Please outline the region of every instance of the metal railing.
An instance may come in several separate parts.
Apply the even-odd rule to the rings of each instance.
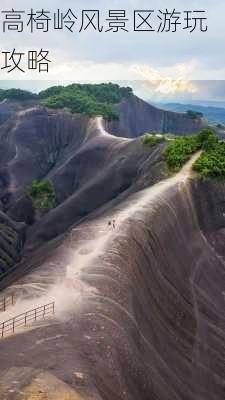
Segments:
[[[21,327],[25,327],[33,322],[44,319],[46,317],[44,316],[54,315],[55,311],[55,303],[53,302],[48,304],[47,304],[23,313],[2,323],[0,323],[0,337],[3,337],[2,338],[7,334],[14,333],[17,328]]]
[[[9,306],[14,305],[14,296],[12,295],[8,297],[4,297],[4,298],[0,300],[0,312],[2,312],[6,311],[6,310]]]

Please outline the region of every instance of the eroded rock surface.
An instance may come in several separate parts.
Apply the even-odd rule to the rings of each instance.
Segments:
[[[133,400],[223,400],[225,392],[225,269],[224,262],[225,200],[224,183],[200,180],[190,172],[191,162],[180,174],[155,184],[168,174],[162,157],[163,145],[151,149],[143,146],[138,138],[134,140],[112,136],[106,132],[99,120],[89,120],[85,117],[71,115],[66,112],[52,112],[36,106],[18,111],[0,127],[1,151],[0,167],[2,211],[0,215],[4,225],[17,232],[17,227],[11,218],[28,223],[26,245],[18,271],[1,295],[15,294],[16,303],[13,308],[0,314],[1,322],[29,309],[55,301],[55,316],[0,340],[0,392],[4,400],[57,399]],[[34,179],[41,179],[46,176],[53,182],[57,197],[57,206],[43,217],[36,221],[29,199],[24,198],[24,187]]]
[[[26,225],[23,223],[16,223],[12,220],[4,213],[0,210],[0,276],[7,274],[15,265],[17,263],[21,260],[21,256],[25,240]]]
[[[50,372],[84,396],[91,396],[95,399],[112,400],[116,399],[143,400],[155,399],[166,400],[222,400],[224,396],[225,313],[224,304],[225,273],[224,260],[208,239],[209,232],[212,239],[225,225],[224,208],[217,206],[225,199],[223,186],[189,179],[186,170],[179,175],[132,195],[123,202],[75,228],[64,240],[62,244],[50,257],[46,251],[46,261],[16,284],[14,288],[19,298],[23,292],[21,300],[35,304],[54,300],[56,304],[56,318],[47,325],[4,339],[1,343],[1,362],[0,371],[4,372],[7,368],[26,366]],[[108,219],[115,219],[115,229],[108,226]],[[212,217],[204,214],[210,209]],[[211,196],[204,196],[210,189]],[[15,352],[15,346],[21,350]]]
[[[200,119],[193,120],[186,113],[176,113],[159,109],[147,103],[135,96],[131,96],[116,107],[120,115],[120,119],[107,125],[108,130],[115,135],[127,137],[136,137],[149,131],[167,133],[171,133],[179,135],[186,135],[198,131],[206,123]]]
[[[72,389],[65,383],[45,371],[37,370],[26,368],[14,368],[10,369],[0,377],[0,391],[2,400],[6,400],[10,398],[20,400],[85,400],[85,398],[80,396],[76,391]]]

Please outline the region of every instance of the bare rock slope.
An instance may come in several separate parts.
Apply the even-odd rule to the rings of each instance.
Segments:
[[[118,105],[117,107],[120,117],[119,121],[110,122],[107,127],[108,130],[115,135],[127,137],[136,137],[147,132],[151,131],[163,133],[172,133],[178,135],[186,135],[197,131],[206,124],[201,118],[193,119],[189,117],[186,113],[177,113],[159,109],[147,103],[141,99],[135,96],[130,96]]]
[[[70,386],[63,386],[63,399],[72,394],[71,390],[79,393],[82,398],[100,400],[136,399],[185,400],[224,400],[225,314],[224,310],[225,256],[224,250],[217,250],[213,243],[217,235],[223,238],[225,225],[224,212],[224,185],[189,180],[190,164],[178,175],[130,196],[124,201],[75,227],[64,239],[59,247],[49,253],[48,248],[44,249],[45,257],[34,270],[7,289],[6,294],[13,291],[18,300],[13,313],[28,309],[32,305],[55,301],[56,309],[55,318],[5,339],[1,343],[0,384],[7,400],[13,390],[19,400],[27,399],[23,393],[33,389],[34,376],[46,376],[47,384],[38,378],[39,390],[47,396],[52,378],[58,386],[62,380]],[[108,219],[116,219],[115,229],[108,227]],[[28,368],[25,381],[21,376],[24,368]]]
[[[55,315],[27,328],[22,328],[0,341],[0,393],[5,400],[49,399],[142,400],[224,400],[225,386],[225,310],[224,306],[225,280],[225,253],[224,248],[225,216],[225,191],[223,183],[199,180],[191,171],[192,159],[178,175],[166,178],[167,171],[162,154],[164,144],[151,148],[142,145],[139,138],[132,139],[113,136],[104,129],[101,119],[91,119],[61,111],[53,112],[34,105],[13,111],[0,126],[0,187],[2,232],[10,227],[16,251],[15,259],[20,252],[24,232],[22,222],[27,223],[25,248],[16,272],[10,275],[10,280],[1,282],[2,295],[14,294],[16,301],[14,307],[0,314],[1,322],[43,304],[55,301]],[[24,194],[24,187],[34,180],[48,177],[54,185],[57,203],[55,208],[40,217],[36,215],[33,204]],[[144,130],[147,116],[142,118],[137,115],[139,126],[127,120],[127,136],[136,136],[137,129]],[[160,118],[156,116],[152,128],[157,130]],[[125,124],[126,112],[121,112],[121,124]],[[117,123],[118,133],[122,134],[124,128]],[[0,244],[0,257],[4,245],[3,240]]]
[[[142,145],[140,139],[130,140],[113,136],[107,133],[104,129],[101,118],[91,119],[81,115],[73,115],[65,111],[50,111],[38,106],[33,106],[16,112],[0,127],[0,201],[3,211],[15,220],[20,222],[24,222],[29,226],[33,226],[32,231],[40,232],[40,236],[44,240],[52,238],[66,231],[69,226],[126,191],[136,190],[134,186],[150,184],[165,174],[164,168],[154,168],[149,175],[149,165],[163,164],[161,154],[162,146],[151,149]],[[46,177],[52,181],[56,196],[56,207],[41,219],[37,220],[32,202],[25,195],[25,188],[35,180],[41,180]],[[147,177],[144,184],[143,176]]]

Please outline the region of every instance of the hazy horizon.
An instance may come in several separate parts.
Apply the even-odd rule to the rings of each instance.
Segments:
[[[122,86],[130,86],[138,97],[140,97],[147,101],[155,103],[169,103],[196,104],[203,103],[205,104],[216,103],[225,105],[225,81],[189,81],[195,89],[192,93],[183,91],[182,93],[176,91],[172,94],[164,93],[156,90],[158,82],[156,81],[126,81],[122,80],[120,81],[111,81]],[[0,88],[3,89],[17,88],[30,91],[36,93],[49,87],[57,85],[65,85],[73,83],[99,83],[105,81],[56,81],[16,80],[0,80]]]

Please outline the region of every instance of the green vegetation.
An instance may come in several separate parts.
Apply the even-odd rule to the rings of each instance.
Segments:
[[[50,182],[47,178],[39,182],[35,180],[31,183],[31,185],[27,187],[25,191],[27,196],[31,198],[33,201],[36,208],[41,210],[43,211],[47,211],[55,207],[56,203],[56,198],[54,188],[51,182]]]
[[[220,142],[214,131],[208,128],[204,128],[198,133],[190,136],[182,137],[178,137],[170,142],[164,153],[169,168],[173,171],[178,171],[183,166],[185,162],[189,160],[192,154],[198,150],[202,150],[202,153],[198,160],[193,164],[193,169],[205,177],[209,177],[221,179],[225,179],[225,142]]]
[[[167,162],[169,168],[173,171],[178,171],[190,158],[192,154],[201,148],[201,145],[198,138],[198,135],[189,135],[191,136],[179,137],[178,137],[169,143],[169,144],[165,151],[165,158]]]
[[[220,141],[216,138],[218,140],[211,140],[209,144],[205,144],[203,152],[199,158],[195,163],[193,167],[194,170],[200,173],[203,177],[207,177],[221,179],[225,179],[225,143]]]
[[[38,96],[28,91],[17,89],[10,89],[6,90],[0,89],[0,101],[2,101],[6,99],[13,100],[17,100],[22,101],[34,99]]]
[[[203,113],[191,110],[189,110],[186,112],[189,117],[194,120],[198,119],[203,117]]]
[[[155,133],[146,133],[141,140],[141,142],[144,146],[145,145],[149,147],[152,147],[161,143],[165,141],[166,140],[165,137],[161,136],[157,136],[157,134]]]
[[[22,101],[36,99],[42,106],[50,108],[68,108],[73,113],[84,113],[90,117],[94,117],[100,115],[109,120],[115,120],[119,119],[119,114],[114,108],[115,105],[119,103],[125,98],[129,97],[133,93],[131,88],[127,87],[121,87],[116,84],[108,83],[106,84],[73,84],[66,86],[54,86],[42,91],[37,95],[25,90],[15,89],[10,89],[6,90],[0,89],[0,102],[5,99]]]
[[[39,98],[42,105],[51,108],[68,108],[73,113],[83,113],[91,117],[101,115],[106,119],[111,120],[115,120],[119,118],[119,114],[114,109],[114,105],[120,103],[125,98],[132,94],[132,89],[128,87],[127,88],[123,88],[116,84],[109,83],[110,84],[73,84],[65,87],[59,86],[52,87],[39,93]]]

